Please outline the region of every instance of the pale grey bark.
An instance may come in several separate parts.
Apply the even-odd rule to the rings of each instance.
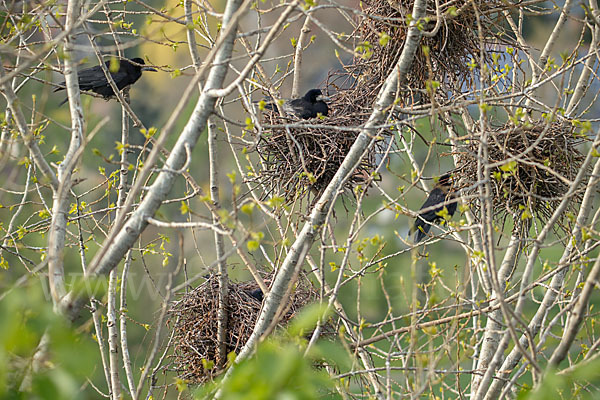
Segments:
[[[124,370],[130,396],[134,397],[136,388],[133,376],[132,364],[129,353],[129,342],[127,332],[128,311],[127,306],[127,294],[129,271],[132,261],[132,252],[130,249],[126,255],[121,276],[119,299],[119,329],[121,349]],[[127,168],[128,162],[127,158],[128,154],[128,147],[124,147],[122,151],[120,160],[119,179],[119,188],[117,202],[120,208],[124,204],[127,192],[129,169]],[[130,98],[129,93],[129,88],[123,89],[123,97],[125,101],[122,105],[121,114],[121,142],[125,145],[129,144],[129,116],[125,107],[129,102]],[[115,273],[117,269],[112,269],[110,276]],[[118,54],[122,55],[120,49]],[[115,41],[119,40],[115,36]]]
[[[52,40],[48,40],[42,48],[25,59],[15,68],[11,72],[4,74],[5,73],[0,74],[0,86],[4,87],[5,84],[23,72],[30,67],[32,63],[44,57],[44,55],[56,47],[63,39],[72,34],[73,30],[78,28],[100,9],[104,6],[106,0],[99,0],[92,9],[91,9],[79,18],[68,28],[65,25],[65,29],[56,35]]]
[[[188,25],[186,34],[188,41],[188,46],[194,67],[198,71],[200,67],[201,61],[200,57],[198,53],[197,44],[195,34],[194,22],[192,14],[192,0],[184,0],[185,20],[187,25]]]
[[[294,0],[268,9],[270,27],[265,27],[264,8],[257,11],[257,32],[240,32],[239,38],[247,52],[232,53],[237,21],[252,4],[252,0],[230,0],[223,16],[199,4],[195,8],[193,0],[184,0],[185,24],[182,17],[173,18],[144,4],[146,9],[182,27],[193,24],[196,17],[208,26],[211,17],[218,21],[224,16],[225,22],[216,41],[207,33],[205,37],[201,29],[188,29],[186,33],[193,67],[186,67],[187,73],[195,75],[157,140],[150,139],[153,149],[144,160],[144,166],[129,185],[127,181],[126,148],[121,158],[122,165],[117,219],[109,222],[111,231],[86,272],[87,277],[110,273],[110,294],[108,300],[108,339],[110,350],[110,362],[106,356],[106,337],[102,337],[103,327],[99,318],[101,311],[94,311],[93,316],[106,380],[111,398],[118,398],[121,391],[133,398],[142,397],[141,389],[150,381],[149,396],[161,386],[156,381],[157,371],[161,370],[161,360],[156,364],[158,340],[164,327],[161,321],[153,344],[146,354],[141,382],[134,381],[134,371],[138,368],[129,358],[127,324],[132,317],[127,313],[127,283],[132,254],[131,250],[149,222],[160,228],[179,229],[211,229],[214,236],[216,260],[209,260],[204,267],[219,273],[219,300],[218,323],[219,359],[226,360],[225,346],[227,319],[227,262],[230,257],[240,258],[266,294],[265,302],[251,338],[237,358],[237,363],[252,355],[258,343],[270,333],[276,324],[299,272],[307,261],[313,271],[319,271],[317,275],[321,291],[321,302],[336,310],[346,331],[344,337],[350,347],[348,352],[353,362],[352,370],[333,377],[358,377],[367,390],[380,397],[397,395],[396,387],[406,384],[405,396],[414,398],[439,382],[447,391],[444,396],[461,395],[476,399],[494,399],[510,395],[518,385],[531,379],[524,373],[533,366],[542,372],[533,375],[533,385],[551,367],[557,367],[574,349],[574,344],[586,314],[589,297],[600,273],[599,260],[593,267],[585,280],[586,265],[579,273],[573,271],[573,265],[580,264],[597,246],[590,241],[582,242],[582,230],[589,232],[597,225],[600,214],[594,202],[594,192],[597,188],[600,174],[600,163],[595,163],[594,178],[587,180],[587,167],[596,161],[589,153],[581,172],[573,182],[568,181],[571,177],[562,176],[554,166],[531,162],[535,167],[550,173],[572,187],[548,223],[532,218],[532,237],[523,231],[519,234],[515,231],[507,245],[505,232],[496,224],[498,211],[493,209],[491,185],[494,181],[494,171],[508,161],[523,162],[523,156],[535,150],[540,141],[546,139],[546,128],[535,142],[529,144],[525,151],[510,155],[510,160],[488,161],[487,147],[493,140],[493,121],[482,112],[476,126],[468,110],[478,104],[501,108],[510,113],[524,105],[531,106],[523,120],[535,122],[533,115],[544,112],[558,120],[576,123],[572,118],[579,118],[586,123],[596,120],[586,116],[600,96],[589,91],[598,78],[594,72],[600,35],[600,16],[595,0],[589,0],[589,13],[582,19],[572,18],[575,2],[567,0],[564,10],[556,10],[557,23],[549,27],[547,42],[541,44],[541,55],[536,58],[537,50],[522,33],[526,7],[521,3],[517,12],[509,8],[501,10],[519,45],[518,55],[505,56],[513,71],[494,83],[491,78],[501,76],[494,68],[488,68],[486,57],[491,54],[482,50],[480,59],[474,61],[474,77],[480,77],[479,86],[455,101],[442,104],[413,104],[404,101],[405,111],[393,104],[400,96],[403,82],[422,34],[429,37],[438,38],[437,34],[447,29],[450,15],[442,12],[447,3],[440,6],[439,1],[416,1],[414,10],[400,10],[403,16],[411,14],[411,25],[401,59],[385,82],[367,124],[361,130],[354,127],[326,127],[335,131],[352,130],[361,132],[342,166],[321,197],[310,211],[309,219],[297,218],[298,209],[305,211],[303,203],[291,211],[270,206],[263,196],[270,188],[252,181],[246,165],[254,167],[252,154],[246,162],[239,157],[238,145],[240,140],[249,146],[257,144],[243,137],[238,140],[234,121],[228,121],[229,115],[222,110],[225,129],[235,159],[249,191],[248,197],[236,204],[239,197],[235,197],[231,215],[235,215],[246,202],[252,202],[264,218],[259,229],[265,228],[273,241],[261,243],[256,258],[264,257],[269,265],[278,271],[270,293],[259,272],[260,267],[244,248],[250,229],[243,219],[237,220],[235,228],[221,226],[218,211],[228,210],[219,206],[218,172],[223,165],[216,157],[217,132],[209,119],[220,97],[229,96],[225,104],[229,104],[234,90],[238,90],[245,109],[249,110],[259,137],[266,128],[253,108],[251,98],[256,88],[273,91],[275,86],[261,65],[265,58],[265,51],[273,39],[279,37],[285,31],[284,24],[291,22],[302,26],[296,49],[285,55],[275,55],[273,59],[294,60],[292,97],[301,96],[302,52],[309,35],[308,26],[312,23],[342,49],[349,50],[328,24],[320,19],[322,9],[336,10],[350,19],[363,12],[355,8],[328,4],[302,9],[302,0]],[[460,274],[456,273],[457,287],[443,286],[452,296],[447,302],[452,303],[438,309],[425,305],[424,310],[414,310],[403,316],[395,316],[393,308],[397,305],[386,297],[388,313],[368,335],[361,329],[363,316],[368,317],[365,304],[360,302],[362,276],[373,271],[379,262],[385,263],[409,252],[404,248],[392,254],[387,254],[357,270],[352,254],[352,245],[357,237],[370,229],[366,222],[378,213],[367,215],[364,222],[357,222],[369,205],[362,204],[362,198],[351,205],[356,207],[355,219],[350,227],[348,235],[340,239],[340,230],[328,227],[333,208],[345,182],[363,157],[373,144],[375,136],[384,128],[399,129],[396,121],[386,121],[387,114],[392,108],[396,112],[412,113],[401,122],[416,125],[428,118],[433,127],[437,116],[442,116],[451,144],[451,152],[456,161],[462,150],[460,146],[467,140],[481,140],[479,174],[471,190],[476,186],[481,189],[480,194],[461,198],[461,205],[468,206],[471,201],[480,201],[481,218],[477,220],[469,210],[460,210],[461,216],[456,215],[449,226],[446,244],[461,246],[467,260],[463,276],[464,282],[460,282]],[[0,84],[2,93],[7,100],[7,126],[3,127],[0,150],[2,161],[9,163],[23,141],[33,163],[29,166],[26,186],[17,190],[19,206],[11,215],[3,247],[15,247],[14,254],[9,250],[1,249],[4,253],[21,257],[14,230],[22,218],[21,210],[26,210],[33,198],[28,192],[39,197],[46,211],[48,194],[43,188],[48,185],[53,190],[52,221],[48,236],[48,258],[53,301],[58,304],[60,300],[73,318],[85,300],[66,296],[62,254],[66,241],[67,207],[73,181],[72,174],[82,153],[84,127],[78,90],[76,73],[71,56],[65,63],[65,69],[71,119],[71,143],[61,166],[50,166],[31,132],[36,126],[35,117],[45,114],[33,103],[31,122],[26,120],[27,104],[20,104],[17,95],[25,83],[36,78],[37,72],[31,73],[28,65],[43,67],[49,64],[48,57],[55,52],[58,41],[65,39],[67,52],[72,50],[71,37],[92,13],[85,13],[81,18],[76,18],[80,2],[73,0],[68,3],[66,29],[53,38],[47,27],[46,45],[28,48],[26,42],[21,42],[18,52],[30,52],[22,61],[19,55],[13,69],[7,62],[13,56],[6,56],[3,64],[0,59]],[[191,181],[191,175],[184,171],[194,157],[204,157],[193,153],[203,130],[209,128],[208,142],[209,146],[210,194],[212,201],[207,203],[210,215],[205,221],[169,222],[151,218],[166,198],[172,203],[174,181],[182,175]],[[552,235],[558,220],[564,216],[574,191],[587,189],[577,217],[574,230],[566,234],[563,254],[559,261],[549,260],[554,269],[535,277],[545,247],[557,245]],[[420,174],[432,168],[431,158],[421,163],[416,135],[398,138],[402,143],[393,152]],[[196,88],[200,89],[200,97],[170,156],[164,145]],[[397,216],[414,217],[415,213],[408,208],[405,195],[387,193],[388,178],[384,177],[385,185],[376,186],[387,202],[382,208],[387,211],[395,208]],[[580,42],[567,50],[569,60],[562,65],[553,66],[555,54],[560,49],[565,32],[571,33],[573,26],[581,26]],[[358,285],[356,306],[358,317],[354,322],[347,314],[337,296],[341,288],[354,283]],[[439,350],[453,355],[456,344],[474,351],[462,354],[473,359],[457,358],[454,373],[438,368]],[[342,249],[346,249],[335,284],[331,288],[325,280],[325,268],[329,257]],[[436,377],[437,372],[441,374],[456,373],[457,379],[471,373],[471,385],[469,389],[462,388],[456,389]],[[121,281],[120,318],[116,307],[116,265],[126,259]],[[93,10],[105,7],[109,28],[118,49],[120,30],[111,24],[110,10],[104,1],[100,0]],[[168,298],[178,290],[188,286],[207,272],[202,270],[174,288],[170,279],[167,289]],[[325,237],[332,235],[331,244],[324,238],[319,264],[312,260],[310,253],[319,237]],[[429,340],[423,335],[430,335],[435,329],[437,334],[431,335],[431,349],[412,343],[406,348],[403,341],[408,335],[419,340]],[[555,349],[549,348],[546,340],[560,329],[560,345]],[[528,253],[523,270],[518,269],[517,280],[512,278],[526,244]],[[86,271],[85,247],[80,224],[79,228],[81,261]],[[7,147],[15,124],[21,137],[14,141],[13,153]],[[458,12],[474,12],[479,18],[477,4],[467,2]],[[202,61],[199,51],[204,45],[196,41],[196,34],[211,47]],[[326,126],[320,122],[302,121],[293,128],[301,125],[309,129]],[[569,359],[569,372],[578,364],[583,352],[578,352],[578,358]],[[600,341],[594,341],[586,357],[594,357]],[[121,389],[125,379],[119,377],[120,362],[124,368],[128,389]],[[307,348],[314,347],[320,332],[318,326]],[[439,143],[430,143],[429,154],[433,155],[441,148]],[[124,101],[124,106],[137,125],[141,123]],[[540,349],[552,354],[548,364],[540,353]],[[380,357],[380,362],[386,361],[385,367],[374,367],[375,357]],[[195,192],[185,199],[192,199],[203,193],[192,184]],[[40,171],[45,177],[33,186],[29,184],[30,179],[40,178]],[[225,84],[225,74],[234,70],[237,75],[229,78],[229,83]],[[435,24],[423,24],[423,16],[434,18]],[[474,336],[463,341],[457,334],[466,332]],[[163,166],[158,161],[161,153],[169,157]],[[78,209],[77,222],[84,221],[90,216],[82,215]],[[389,341],[390,349],[383,349],[388,343],[368,346],[378,341]],[[17,87],[16,83],[21,77],[20,73],[30,74]],[[427,318],[440,310],[446,314],[442,317]],[[422,356],[430,355],[427,365],[421,365]],[[128,127],[128,117],[123,113],[123,129]],[[472,371],[464,371],[462,367],[473,362]],[[168,304],[164,301],[161,316],[162,322]],[[425,15],[426,4],[436,15]],[[535,306],[535,316],[523,312]],[[547,90],[553,91],[554,97],[544,99]],[[565,107],[567,118],[564,119],[558,107]],[[114,83],[101,61],[104,70],[114,88]],[[458,115],[462,116],[462,123],[451,119]],[[340,394],[344,396],[345,386],[339,384]],[[291,74],[291,62],[283,79]],[[41,263],[33,272],[41,271],[45,266]],[[439,279],[440,285],[447,285],[449,280]],[[434,292],[426,292],[427,299],[435,300],[435,296],[428,297]],[[119,334],[122,359],[118,357]],[[257,35],[258,40],[250,46],[253,35]],[[511,88],[500,88],[506,82],[510,82]],[[381,280],[381,288],[385,291],[387,282]],[[592,219],[588,217],[589,211],[597,213]],[[538,298],[540,291],[544,297],[540,305]],[[402,323],[405,318],[411,318],[411,324]],[[438,93],[443,102],[447,100],[443,93]],[[151,188],[144,186],[156,178]],[[116,326],[116,319],[120,319],[120,331]],[[585,336],[584,343],[595,339]],[[101,56],[100,49],[94,46],[97,55]],[[121,102],[126,97],[116,93]],[[445,166],[445,161],[440,157],[440,166]],[[22,277],[17,285],[28,281]],[[247,63],[238,69],[242,59]],[[427,274],[429,270],[422,267],[421,272]],[[595,147],[600,144],[597,138],[598,132],[596,136]],[[286,123],[278,127],[290,128]],[[122,144],[129,142],[122,136]],[[262,33],[267,33],[265,39],[261,39]],[[504,50],[493,49],[499,54]],[[591,43],[587,38],[591,31]],[[225,238],[231,242],[225,246]],[[436,342],[444,342],[438,348]],[[583,289],[578,285],[585,282]],[[481,318],[488,321],[483,325]],[[554,318],[548,318],[552,311]],[[396,374],[403,374],[398,380]],[[536,3],[528,2],[527,7]],[[251,172],[260,170],[260,166]]]
[[[224,255],[224,240],[222,235],[215,231],[214,234],[216,257],[220,260],[217,266],[217,275],[219,284],[218,301],[218,310],[217,314],[218,322],[217,326],[218,358],[221,363],[220,367],[226,364],[227,356],[227,333],[228,314],[227,310],[228,302],[228,287],[229,283],[227,265],[227,261]],[[212,119],[209,119],[208,128],[208,142],[210,177],[210,194],[212,203],[218,208],[220,203],[219,196],[219,188],[218,173],[219,169],[216,137],[217,133],[216,125]],[[218,217],[213,214],[213,222],[215,225],[219,223]]]
[[[236,358],[236,364],[249,357],[255,350],[258,343],[263,336],[272,326],[287,292],[302,265],[305,258],[322,228],[330,208],[335,201],[343,184],[352,174],[364,155],[375,142],[377,128],[386,118],[396,97],[401,89],[414,58],[421,36],[421,32],[417,25],[418,21],[425,16],[426,0],[417,0],[414,5],[413,12],[414,18],[410,25],[402,52],[396,65],[384,83],[377,97],[372,113],[334,176],[314,206],[313,210],[289,250],[271,285],[271,289],[263,301],[263,305],[252,334]],[[378,397],[384,396],[377,384],[374,388]],[[225,383],[235,366],[232,366],[226,373]],[[217,391],[216,398],[222,397],[221,391]]]
[[[555,368],[565,358],[577,334],[585,313],[592,292],[597,283],[597,278],[600,272],[600,257],[598,257],[587,277],[582,291],[572,312],[560,343],[553,353],[549,361],[549,368]]]
[[[47,330],[42,336],[38,345],[35,350],[35,352],[31,358],[30,364],[26,367],[24,376],[19,387],[19,391],[26,393],[31,392],[33,376],[38,373],[44,366],[45,361],[49,358],[50,346],[50,335]]]
[[[19,206],[11,217],[11,218],[6,229],[7,235],[2,244],[5,248],[9,244],[9,240],[15,241],[14,235],[12,235],[15,223],[18,217],[21,213],[26,202],[27,196],[29,193],[29,189],[31,181],[32,171],[35,165],[30,164],[27,169],[27,173],[25,179],[25,186],[23,191],[23,195],[20,202]],[[0,254],[2,253],[2,249],[0,249]]]
[[[537,84],[545,70],[547,62],[561,32],[569,16],[569,11],[573,3],[573,0],[566,0],[562,7],[562,11],[549,37],[546,42],[539,59],[539,63],[532,63],[532,76],[531,81],[533,85]],[[528,107],[532,105],[532,100],[530,97],[525,103]]]
[[[122,360],[130,396],[134,398],[136,386],[134,380],[131,358],[129,352],[129,342],[127,332],[127,324],[129,316],[129,311],[127,307],[127,289],[129,274],[129,270],[132,260],[132,252],[128,251],[124,264],[121,276],[119,312],[120,337]]]
[[[589,88],[590,84],[590,76],[592,73],[594,64],[596,61],[596,57],[589,57],[586,61],[583,69],[580,75],[573,93],[569,101],[566,111],[566,116],[572,116],[575,112],[582,99]],[[600,27],[596,22],[591,32],[592,36],[589,50],[589,54],[595,54],[598,49],[598,42],[600,39]],[[590,0],[590,7],[592,10],[593,14],[596,19],[600,18],[600,13],[594,0]]]
[[[48,241],[48,264],[49,284],[55,307],[60,309],[60,303],[66,294],[64,278],[63,252],[65,242],[68,208],[69,204],[68,199],[71,187],[73,171],[81,155],[83,140],[83,111],[81,105],[77,71],[73,48],[73,37],[69,34],[65,39],[65,44],[64,48],[67,55],[65,59],[65,82],[69,103],[71,118],[71,131],[70,144],[67,152],[57,171],[58,187],[53,194],[52,218]],[[67,5],[66,30],[71,31],[79,17],[81,4],[78,0],[70,0]]]
[[[163,300],[159,316],[155,323],[155,330],[152,346],[147,354],[145,363],[141,371],[141,374],[135,391],[135,395],[131,397],[133,400],[137,400],[141,397],[143,388],[148,378],[150,380],[149,385],[148,398],[151,398],[152,389],[156,380],[155,376],[160,365],[158,365],[154,368],[151,367],[158,353],[162,331],[165,327],[165,321],[172,297],[174,295],[173,284],[173,279],[179,272],[183,265],[184,256],[181,253],[178,264],[173,270],[168,273],[166,286],[165,287],[165,297]]]
[[[262,57],[271,43],[279,32],[279,28],[286,22],[289,16],[299,3],[299,0],[295,0],[288,5],[271,28],[260,47],[254,52],[251,58],[233,81],[224,88],[214,88],[210,87],[206,88],[206,92],[209,96],[218,97],[224,97],[232,93],[245,79]]]
[[[486,325],[484,331],[483,341],[477,365],[477,369],[481,371],[486,371],[491,361],[493,356],[498,348],[503,328],[502,319],[502,312],[498,309],[488,313]],[[522,244],[522,239],[519,234],[514,234],[511,238],[502,263],[498,273],[499,280],[506,283],[518,259]],[[481,375],[475,374],[472,380],[471,394],[475,395],[482,377]],[[501,289],[507,289],[504,285]]]
[[[291,98],[296,98],[300,97],[300,82],[302,75],[302,62],[304,46],[306,45],[306,39],[310,31],[309,27],[311,18],[309,14],[306,16],[297,41],[296,45],[296,49],[294,57],[294,73],[293,78]]]
[[[111,390],[110,394],[111,400],[119,400],[121,397],[121,384],[119,376],[120,365],[119,360],[119,344],[117,320],[116,300],[117,296],[116,292],[118,286],[117,282],[118,276],[118,271],[114,268],[109,275],[109,279],[107,309],[107,324],[109,357],[110,379],[110,384]]]

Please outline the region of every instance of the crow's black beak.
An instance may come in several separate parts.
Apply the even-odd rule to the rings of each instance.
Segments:
[[[323,95],[318,95],[320,96],[317,96],[316,100],[319,101],[331,101],[331,98],[327,96]]]
[[[145,71],[149,71],[156,72],[158,71],[154,68],[150,67],[142,67],[142,69],[140,70]]]

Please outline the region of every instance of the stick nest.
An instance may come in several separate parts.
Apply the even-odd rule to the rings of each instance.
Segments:
[[[511,8],[510,2],[503,0],[458,0],[439,5],[440,23],[436,31],[436,10],[434,2],[427,2],[427,19],[420,22],[420,29],[426,33],[436,33],[431,37],[423,36],[420,42],[409,74],[407,83],[410,88],[424,89],[427,82],[431,80],[447,83],[459,93],[466,87],[472,87],[473,72],[469,66],[472,60],[480,61],[482,46],[487,50],[498,44],[515,46],[514,41],[507,37],[497,23],[502,11]],[[403,49],[413,8],[414,0],[365,0],[361,2],[364,14],[360,17],[357,32],[358,43],[356,49],[362,56],[363,63],[355,65],[363,70],[362,78],[363,84],[380,87],[395,66]],[[484,61],[489,62],[489,56],[486,50]],[[424,45],[428,48],[428,55],[423,49]]]
[[[549,219],[571,186],[562,177],[569,181],[573,181],[578,173],[585,157],[577,148],[586,139],[576,135],[572,124],[564,122],[555,122],[548,125],[547,121],[538,121],[534,123],[525,123],[515,127],[511,122],[489,133],[488,142],[488,163],[500,163],[491,170],[491,184],[495,217],[510,215],[526,218],[534,216],[543,221]],[[467,142],[465,151],[458,153],[458,170],[455,174],[463,186],[468,187],[462,194],[477,196],[478,190],[476,185],[477,173],[477,155],[480,142],[478,139]],[[576,204],[581,201],[582,193],[577,191],[571,199],[570,208],[574,209]]]
[[[263,167],[258,180],[273,192],[283,196],[288,202],[305,197],[310,191],[318,195],[329,183],[339,168],[359,134],[359,130],[370,114],[370,105],[364,101],[370,97],[360,97],[358,87],[347,90],[342,90],[331,96],[332,100],[329,104],[330,116],[320,119],[316,118],[305,122],[310,127],[289,126],[291,121],[274,112],[265,111],[263,115],[267,124],[256,150],[261,158]],[[359,185],[368,186],[377,168],[377,155],[385,151],[386,143],[381,136],[382,140],[377,141],[363,158],[360,164],[345,182],[343,188],[351,193]],[[378,136],[387,132],[378,132]],[[360,104],[356,99],[361,98]]]
[[[170,315],[167,323],[173,333],[173,366],[179,377],[192,384],[200,384],[223,372],[222,366],[226,365],[227,360],[220,359],[218,352],[218,335],[217,337],[219,287],[218,278],[213,275],[206,281],[174,303],[169,311]],[[228,313],[226,353],[238,353],[251,335],[261,308],[261,302],[249,294],[259,286],[253,281],[239,283],[230,283],[228,290]],[[277,323],[280,327],[285,326],[301,308],[317,299],[317,293],[307,279],[301,276],[295,289],[291,294],[287,310]],[[264,278],[269,285],[273,275]]]

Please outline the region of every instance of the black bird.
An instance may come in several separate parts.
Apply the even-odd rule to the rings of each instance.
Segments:
[[[264,297],[262,290],[259,288],[255,289],[250,292],[247,293],[252,297],[256,299],[261,303]]]
[[[438,205],[439,206],[424,212],[420,212],[415,223],[410,232],[411,234],[416,231],[415,239],[415,243],[419,243],[426,236],[430,229],[432,223],[439,223],[445,219],[438,214],[446,207],[448,217],[452,217],[456,210],[457,206],[457,201],[451,202],[455,197],[452,190],[451,174],[446,174],[441,176],[423,205],[420,210],[423,210]]]
[[[325,100],[330,100],[329,98],[323,95],[321,89],[310,89],[303,97],[289,100],[285,100],[281,107],[286,114],[295,116],[301,119],[308,119],[317,117],[318,113],[328,117],[328,107]],[[266,109],[277,111],[276,104],[272,101],[268,101],[264,107]]]
[[[114,92],[107,79],[100,65],[78,71],[78,82],[80,90],[91,91],[101,95],[106,99],[114,96]],[[152,71],[156,72],[156,69],[144,66],[145,62],[142,58],[134,58],[130,60],[124,59],[119,59],[119,68],[117,72],[110,72],[112,78],[119,90],[135,83],[141,76],[143,71]],[[60,84],[64,87],[57,87],[54,91],[64,90],[65,81]],[[105,66],[110,70],[110,61],[106,61]],[[69,99],[65,99],[60,105],[66,103]]]

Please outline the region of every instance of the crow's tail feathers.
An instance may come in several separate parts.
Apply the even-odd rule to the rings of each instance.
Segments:
[[[264,106],[264,109],[271,110],[276,110],[275,104],[272,102],[266,102]]]
[[[417,229],[415,236],[414,243],[417,244],[423,240],[426,236],[426,233],[421,230],[422,229]]]
[[[431,225],[418,218],[413,226],[410,230],[409,236],[410,235],[411,235],[415,232],[416,232],[414,242],[414,244],[417,244],[423,240],[427,235],[431,227]]]
[[[253,101],[252,103],[258,106],[262,101],[264,104],[264,109],[272,110],[276,110],[275,103],[274,99],[270,97],[266,97],[261,100],[257,101]]]

